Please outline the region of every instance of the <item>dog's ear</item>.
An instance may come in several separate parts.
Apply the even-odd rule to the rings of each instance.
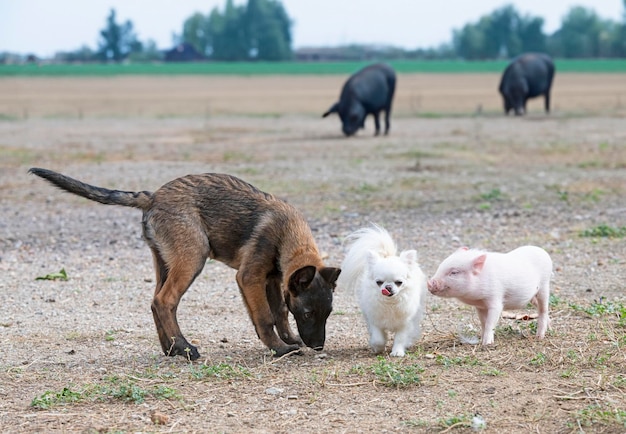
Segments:
[[[381,258],[381,254],[380,256],[375,250],[369,250],[366,257],[367,263],[369,267],[373,267]]]
[[[306,266],[297,270],[290,276],[289,281],[289,291],[293,293],[294,295],[298,295],[301,291],[306,289],[311,283],[315,277],[316,272],[316,268],[313,266]]]
[[[331,114],[332,113],[338,112],[339,103],[337,102],[331,106],[322,116],[324,118]]]
[[[329,267],[325,267],[319,270],[319,272],[323,279],[332,286],[333,290],[335,289],[337,279],[341,272],[340,268]]]
[[[400,255],[400,258],[410,265],[416,263],[418,259],[418,255],[416,250],[405,250],[407,251],[403,251]]]

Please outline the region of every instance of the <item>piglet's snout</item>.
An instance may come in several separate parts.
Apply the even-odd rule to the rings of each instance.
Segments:
[[[439,289],[439,281],[435,279],[429,279],[427,282],[427,286],[428,290],[432,293],[437,292]]]

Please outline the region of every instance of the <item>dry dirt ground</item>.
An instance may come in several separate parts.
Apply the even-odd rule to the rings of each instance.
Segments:
[[[23,79],[0,79],[0,424],[3,432],[258,432],[421,432],[617,433],[626,431],[626,113],[626,80],[623,75],[559,75],[555,81],[553,114],[543,115],[540,101],[532,101],[528,117],[506,118],[500,112],[496,75],[401,76],[390,136],[372,137],[372,119],[356,137],[342,138],[338,119],[318,117],[336,98],[344,77],[215,77]],[[177,176],[210,171],[232,173],[286,200],[305,212],[328,265],[340,266],[344,253],[342,242],[347,234],[372,222],[386,226],[402,249],[417,248],[424,273],[432,276],[439,262],[460,245],[504,251],[529,243],[544,247],[555,263],[551,308],[552,328],[544,341],[533,338],[534,320],[502,318],[498,325],[494,347],[462,344],[465,326],[478,326],[475,312],[457,302],[429,296],[421,341],[402,359],[373,355],[368,348],[368,335],[353,295],[337,287],[324,350],[275,360],[257,338],[234,281],[234,271],[211,261],[182,300],[178,314],[183,333],[198,346],[203,358],[194,362],[162,355],[149,309],[154,283],[150,254],[141,237],[139,211],[96,204],[59,191],[26,172],[32,166],[51,168],[100,186],[130,190],[153,190]],[[53,279],[63,268],[68,280]]]

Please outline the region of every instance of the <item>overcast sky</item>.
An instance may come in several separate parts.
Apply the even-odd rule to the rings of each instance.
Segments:
[[[559,27],[563,16],[573,5],[580,5],[592,8],[603,18],[621,21],[624,10],[622,0],[513,0],[442,0],[438,1],[408,0],[282,0],[283,4],[293,21],[293,48],[309,46],[333,46],[351,43],[372,43],[398,46],[410,49],[432,47],[451,40],[452,31],[506,4],[513,4],[520,13],[544,17],[544,31],[549,34]],[[0,0],[0,52],[34,53],[39,56],[52,56],[55,52],[73,50],[85,45],[96,48],[99,30],[103,28],[110,9],[116,9],[118,22],[131,20],[140,40],[153,39],[159,48],[169,48],[172,44],[172,34],[181,32],[183,21],[195,12],[208,13],[216,5],[222,10],[226,0]],[[235,4],[244,4],[246,0],[235,0]]]

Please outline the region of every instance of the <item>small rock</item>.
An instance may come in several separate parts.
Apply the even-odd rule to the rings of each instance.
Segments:
[[[152,422],[157,425],[165,425],[169,423],[169,416],[165,414],[158,411],[153,411],[150,417]]]
[[[486,422],[482,416],[478,415],[477,415],[473,417],[471,425],[472,426],[472,430],[477,431],[485,429],[487,425]]]
[[[283,392],[283,390],[279,388],[273,387],[271,387],[267,389],[266,388],[265,393],[268,394],[273,395],[277,395]]]

